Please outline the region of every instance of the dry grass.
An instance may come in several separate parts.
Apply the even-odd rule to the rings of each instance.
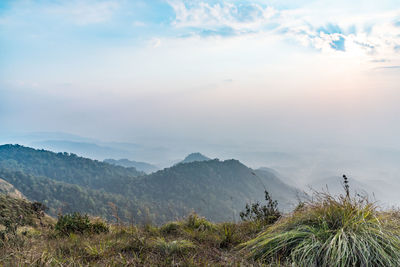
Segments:
[[[153,266],[262,266],[251,260],[247,260],[234,248],[239,244],[248,240],[261,230],[262,226],[252,223],[226,224],[214,224],[193,214],[189,216],[186,220],[170,223],[160,227],[150,225],[140,226],[130,226],[112,225],[108,233],[92,234],[71,234],[67,236],[59,236],[55,230],[47,228],[25,228],[31,233],[22,235],[22,227],[16,236],[10,236],[0,249],[0,262],[7,266]]]

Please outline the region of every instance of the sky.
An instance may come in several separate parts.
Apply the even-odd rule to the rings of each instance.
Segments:
[[[188,151],[206,149],[217,156],[219,147],[234,147],[244,155],[250,151],[286,151],[298,146],[303,149],[328,146],[342,146],[375,147],[400,150],[400,119],[400,6],[397,0],[331,0],[242,0],[238,1],[132,0],[76,0],[64,1],[36,0],[0,0],[0,135],[41,131],[52,132],[64,132],[107,141],[142,143],[184,148]]]

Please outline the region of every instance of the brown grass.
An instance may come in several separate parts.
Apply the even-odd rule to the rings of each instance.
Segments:
[[[248,240],[256,235],[263,227],[251,222],[214,224],[193,214],[186,219],[181,221],[170,223],[160,227],[149,225],[142,226],[110,225],[110,232],[93,235],[83,235],[71,234],[65,237],[57,235],[52,228],[27,228],[23,233],[20,229],[15,236],[9,235],[0,248],[0,261],[5,266],[262,266],[250,260],[245,259],[235,247],[239,244]]]

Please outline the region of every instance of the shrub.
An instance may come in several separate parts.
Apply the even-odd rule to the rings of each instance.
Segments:
[[[243,245],[250,255],[256,259],[260,259],[267,262],[285,262],[297,266],[327,266],[331,267],[358,266],[400,266],[400,233],[396,219],[389,213],[383,213],[378,211],[375,205],[371,204],[366,198],[351,198],[342,196],[335,198],[326,194],[319,193],[314,201],[307,203],[287,217],[282,219],[254,239],[247,242]]]
[[[265,200],[267,201],[267,205],[262,205],[258,202],[250,204],[246,204],[245,211],[240,212],[240,216],[243,221],[261,222],[265,224],[271,224],[278,220],[282,216],[277,208],[278,202],[273,200],[272,199],[267,191],[265,189]]]
[[[32,205],[31,206],[32,210],[33,210],[39,215],[41,215],[48,210],[48,207],[42,203],[40,202],[34,202],[30,204]]]
[[[54,229],[61,235],[68,235],[72,233],[76,234],[93,233],[100,233],[109,231],[108,226],[104,223],[100,221],[96,221],[92,223],[87,215],[83,215],[76,212],[71,214],[61,215],[58,217],[58,221]]]

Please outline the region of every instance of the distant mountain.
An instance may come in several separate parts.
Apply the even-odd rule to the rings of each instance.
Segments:
[[[129,152],[123,149],[119,148],[109,147],[111,146],[97,144],[93,142],[80,141],[58,140],[45,140],[41,141],[36,141],[31,143],[31,145],[38,148],[42,148],[47,149],[53,151],[68,151],[89,157],[96,158],[113,157],[117,157],[123,155],[128,155]]]
[[[6,135],[1,136],[2,140],[2,142],[17,143],[21,142],[24,144],[41,141],[46,140],[65,140],[79,142],[94,142],[95,140],[91,138],[84,137],[68,133],[60,132],[28,132],[26,133],[14,133]]]
[[[236,160],[221,161],[217,159],[204,161],[194,161],[186,163],[180,163],[172,167],[164,169],[148,175],[138,171],[134,168],[127,168],[80,157],[74,154],[64,153],[55,153],[43,150],[37,150],[17,145],[5,145],[0,147],[0,177],[22,192],[29,200],[44,202],[50,209],[49,214],[55,215],[60,211],[67,212],[78,211],[110,219],[115,218],[115,212],[122,221],[149,222],[161,223],[186,216],[193,211],[214,221],[239,220],[238,214],[245,207],[246,203],[257,201],[263,201],[265,188],[278,201],[280,210],[288,210],[296,204],[298,193],[296,189],[284,183],[272,172],[268,170],[252,170]],[[196,155],[196,159],[205,159]]]
[[[156,171],[160,169],[154,165],[147,163],[143,162],[139,162],[126,159],[121,159],[117,160],[113,159],[105,159],[103,162],[119,166],[128,167],[126,168],[133,167],[139,171],[140,171],[144,172],[148,174]]]
[[[144,143],[114,142],[106,142],[99,140],[62,132],[41,132],[2,134],[0,128],[0,143],[7,144],[22,144],[22,145],[39,149],[44,149],[56,152],[62,152],[66,151],[77,154],[81,156],[99,160],[103,160],[109,158],[120,159],[118,158],[138,159],[145,162],[157,162],[158,165],[163,166],[170,166],[170,159],[176,157],[174,152],[166,147]]]
[[[211,159],[207,157],[200,153],[196,152],[197,153],[192,153],[187,156],[186,157],[183,161],[179,162],[182,163],[187,163],[199,161],[199,162],[204,161],[206,161],[211,160]]]

